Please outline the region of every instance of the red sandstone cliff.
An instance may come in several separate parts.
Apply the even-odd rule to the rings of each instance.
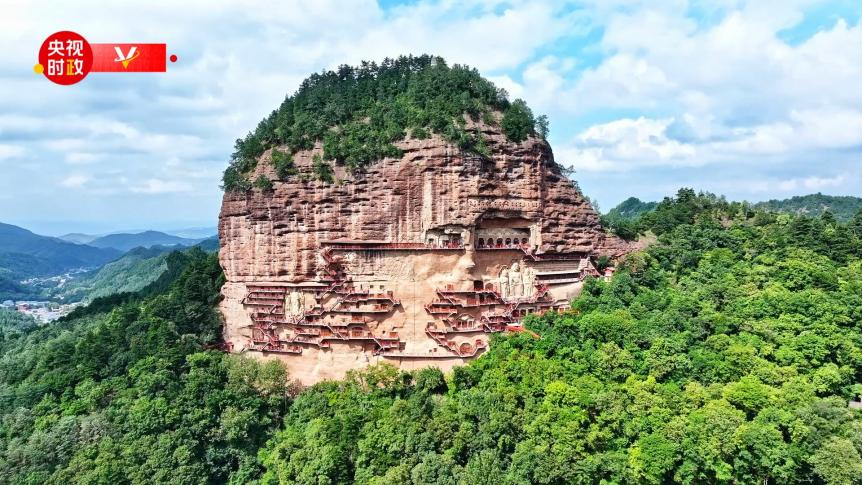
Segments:
[[[433,227],[456,224],[470,227],[483,217],[522,217],[540,224],[538,252],[570,252],[597,255],[619,256],[628,250],[627,243],[602,231],[597,214],[554,162],[550,146],[543,140],[532,138],[518,144],[508,142],[497,129],[485,127],[484,134],[493,157],[490,161],[463,154],[437,137],[425,140],[408,140],[397,144],[404,152],[402,159],[387,159],[371,165],[365,174],[350,175],[336,168],[340,182],[329,184],[317,181],[304,181],[297,177],[275,183],[273,192],[252,191],[225,194],[219,219],[220,259],[228,281],[250,281],[262,278],[278,281],[297,281],[317,275],[317,252],[321,241],[341,239],[422,242],[423,233]],[[254,175],[262,173],[276,179],[266,152]],[[315,151],[295,155],[297,167],[309,168]]]
[[[598,255],[619,256],[629,249],[624,242],[602,231],[597,214],[554,162],[549,144],[533,137],[521,143],[510,143],[497,128],[482,127],[491,158],[466,155],[437,137],[399,142],[404,157],[382,160],[369,166],[366,173],[351,175],[336,167],[336,182],[329,184],[309,179],[312,158],[320,149],[293,155],[301,174],[275,183],[272,191],[253,190],[225,194],[219,221],[220,260],[226,275],[222,311],[226,318],[225,338],[235,351],[250,351],[283,359],[294,377],[306,383],[342,376],[346,370],[360,368],[382,359],[410,368],[434,365],[447,368],[479,354],[488,346],[487,333],[518,330],[521,316],[566,307],[586,276],[597,274],[591,263]],[[264,174],[275,180],[269,152],[264,153],[252,177]]]

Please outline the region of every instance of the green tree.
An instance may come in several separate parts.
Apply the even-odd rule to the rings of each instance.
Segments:
[[[828,440],[811,456],[810,461],[814,468],[815,473],[826,483],[832,485],[850,485],[859,482],[862,475],[862,458],[852,443],[846,439],[833,437]]]
[[[262,191],[267,192],[272,191],[274,186],[272,181],[264,174],[260,174],[255,180],[253,186],[258,189]]]
[[[520,99],[516,99],[504,113],[501,124],[503,131],[509,140],[517,143],[525,140],[531,135],[535,134],[535,129],[536,121],[531,110],[524,101]]]
[[[315,155],[313,159],[313,170],[316,177],[319,180],[326,183],[334,183],[334,178],[332,168],[329,164],[324,161],[319,155]]]
[[[296,175],[298,172],[295,167],[292,155],[277,149],[273,149],[271,153],[271,162],[275,170],[278,179],[283,180],[287,179],[290,175]]]

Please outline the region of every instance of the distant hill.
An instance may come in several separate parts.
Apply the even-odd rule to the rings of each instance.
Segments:
[[[620,218],[631,219],[637,217],[646,212],[653,210],[657,206],[658,202],[646,202],[642,201],[636,197],[630,197],[609,211],[606,215],[613,218],[619,217]]]
[[[831,211],[838,221],[847,221],[853,218],[862,208],[862,198],[851,196],[834,196],[817,193],[801,196],[795,196],[789,199],[771,200],[754,204],[755,208],[777,212],[791,213],[816,217],[823,213],[827,209]]]
[[[8,300],[23,300],[30,299],[34,294],[33,290],[22,285],[16,281],[20,278],[15,274],[3,269],[0,269],[0,302]]]
[[[193,239],[203,239],[212,237],[218,233],[218,228],[214,226],[207,227],[193,227],[174,230],[165,230],[166,233],[181,237]]]
[[[88,243],[88,245],[101,248],[113,248],[123,251],[127,251],[137,247],[143,247],[147,248],[158,245],[165,246],[191,246],[196,244],[202,240],[198,239],[185,238],[164,233],[164,232],[150,230],[138,233],[124,233],[112,234],[94,239]]]
[[[116,260],[105,265],[97,271],[91,273],[79,279],[75,279],[63,286],[56,289],[52,296],[57,299],[68,302],[81,301],[91,301],[95,298],[123,292],[134,292],[155,281],[167,268],[166,259],[168,254],[176,249],[173,247],[156,246],[149,248],[137,247]]]
[[[125,292],[135,292],[154,282],[166,272],[168,268],[167,259],[172,252],[179,251],[187,252],[193,249],[160,246],[154,246],[150,248],[136,247],[117,260],[107,264],[101,268],[82,277],[74,279],[63,286],[56,289],[52,294],[53,298],[67,302],[82,301],[89,302],[97,298]],[[218,250],[218,237],[211,237],[193,246],[207,252]]]
[[[195,245],[205,251],[217,251],[219,248],[219,240],[217,235],[203,240]]]
[[[100,236],[80,233],[70,233],[57,237],[60,239],[78,244],[87,244]]]
[[[641,216],[654,210],[658,204],[657,202],[645,202],[635,197],[630,197],[609,211],[605,214],[601,216],[602,225],[610,230],[616,235],[626,240],[635,240],[638,236],[638,220]]]
[[[4,268],[17,275],[26,277],[58,274],[74,269],[100,266],[119,257],[123,252],[110,248],[100,248],[68,242],[57,238],[38,235],[17,226],[0,223],[0,268]]]

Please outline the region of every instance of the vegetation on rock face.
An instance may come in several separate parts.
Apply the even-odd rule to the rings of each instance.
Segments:
[[[525,333],[496,336],[487,354],[447,376],[434,368],[405,373],[385,364],[349,374],[343,381],[318,383],[292,398],[283,368],[201,349],[219,333],[219,319],[213,308],[222,277],[215,258],[199,252],[172,253],[168,275],[145,292],[103,300],[54,325],[15,329],[0,344],[0,476],[8,483],[297,483],[430,484],[703,483],[856,483],[862,472],[862,412],[847,407],[847,401],[862,393],[862,212],[847,224],[829,218],[771,214],[685,189],[640,218],[644,228],[659,237],[647,251],[630,255],[611,281],[589,280],[570,311],[529,318],[526,324],[542,338]]]
[[[352,171],[360,171],[370,163],[383,158],[400,156],[400,150],[393,144],[409,135],[422,139],[434,132],[463,149],[483,155],[484,141],[479,133],[468,130],[465,118],[496,124],[495,112],[502,113],[502,129],[510,141],[519,142],[532,135],[546,136],[548,128],[547,117],[536,117],[522,100],[509,101],[505,91],[497,88],[474,69],[459,65],[448,66],[442,58],[424,55],[418,57],[406,56],[385,60],[380,64],[365,61],[358,67],[342,66],[335,70],[312,75],[301,84],[300,88],[244,138],[237,140],[231,162],[223,176],[223,188],[228,191],[249,189],[251,185],[248,176],[265,150],[271,147],[285,147],[287,151],[274,156],[273,163],[280,179],[293,174],[291,154],[313,148],[316,141],[322,143],[324,161],[332,161]]]
[[[334,179],[332,168],[329,164],[322,159],[318,154],[313,157],[313,165],[312,167],[316,178],[320,181],[327,183],[332,183]]]
[[[271,161],[275,170],[276,174],[279,179],[285,179],[291,175],[294,175],[298,173],[295,167],[293,157],[288,153],[282,152],[284,151],[274,149],[271,153]]]
[[[253,184],[255,188],[259,189],[265,192],[273,190],[274,185],[272,181],[264,174],[260,174],[255,180]]]

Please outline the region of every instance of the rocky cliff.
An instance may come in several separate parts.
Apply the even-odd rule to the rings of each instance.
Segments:
[[[272,189],[225,193],[219,221],[220,259],[227,278],[222,309],[226,319],[225,337],[233,349],[284,359],[297,379],[306,382],[343,375],[344,371],[383,359],[408,368],[432,364],[447,367],[480,354],[487,346],[487,333],[519,330],[518,320],[525,314],[566,306],[586,276],[597,273],[591,262],[600,255],[619,256],[628,250],[624,242],[603,232],[596,213],[556,165],[549,144],[534,136],[521,143],[510,143],[496,127],[479,124],[470,128],[481,130],[491,157],[467,155],[436,136],[423,140],[407,139],[397,144],[404,156],[371,164],[365,173],[351,175],[336,166],[334,183],[313,181],[308,174],[319,147],[293,155],[300,174],[275,182]],[[263,154],[252,176],[264,174],[274,179],[270,149]]]

